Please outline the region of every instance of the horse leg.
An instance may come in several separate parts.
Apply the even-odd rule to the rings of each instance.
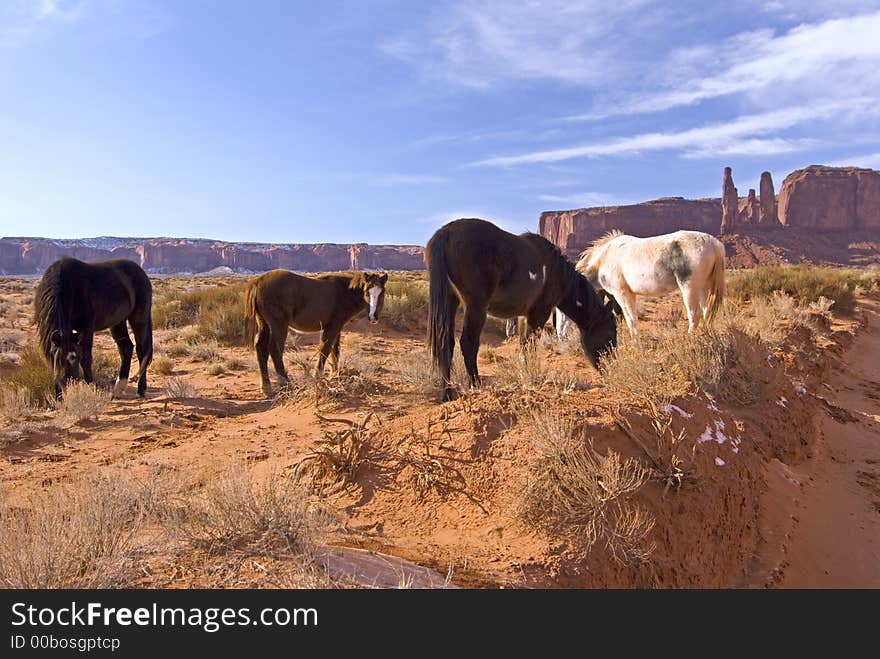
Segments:
[[[319,378],[323,376],[325,364],[332,350],[334,342],[338,341],[342,329],[334,323],[326,327],[322,330],[321,337],[318,348],[318,361],[315,373],[315,377]]]
[[[453,293],[448,299],[447,328],[447,335],[450,339],[445,353],[441,355],[439,364],[441,380],[444,386],[443,401],[446,402],[454,400],[459,396],[453,384],[451,378],[451,373],[455,344],[454,338],[455,332],[455,324],[456,316],[460,301],[457,295]]]
[[[85,382],[90,384],[94,382],[93,369],[93,347],[94,333],[91,329],[87,329],[79,333],[79,343],[81,351],[81,364],[83,375]]]
[[[554,322],[557,340],[562,340],[566,338],[569,323],[569,319],[559,308],[555,308],[554,318]]]
[[[271,328],[271,336],[268,347],[279,381],[280,386],[286,386],[290,381],[285,367],[283,361],[283,353],[286,342],[288,331],[288,325],[284,322],[273,322]],[[266,378],[268,381],[268,374]]]
[[[508,318],[506,322],[505,333],[507,338],[511,337],[516,336],[517,332],[517,318]]]
[[[140,398],[144,398],[147,386],[147,369],[153,358],[153,349],[152,326],[149,314],[145,321],[130,321],[131,327],[135,337],[136,351],[139,364],[137,394]]]
[[[336,337],[331,347],[329,357],[329,363],[334,374],[338,373],[339,369],[339,359],[340,349],[341,331]]]
[[[118,396],[122,395],[127,388],[130,371],[131,361],[134,349],[134,345],[131,341],[125,321],[112,327],[110,331],[115,342],[120,356],[120,365],[117,377],[114,384],[113,395]]]
[[[460,345],[465,365],[472,387],[477,387],[480,383],[477,361],[481,333],[486,319],[486,310],[483,306],[478,307],[472,304],[467,307],[465,312],[464,323],[460,340]]]
[[[261,390],[266,397],[271,397],[271,386],[268,371],[268,364],[270,345],[272,339],[270,327],[266,322],[260,322],[254,342],[257,358],[258,366],[260,371],[261,383]]]
[[[691,286],[687,283],[679,282],[679,288],[681,292],[687,315],[689,325],[688,332],[691,333],[695,331],[699,325],[702,313],[702,307],[699,293],[694,286]]]
[[[637,339],[638,335],[638,316],[636,300],[636,296],[628,290],[625,291],[621,290],[612,294],[617,300],[623,312],[624,318],[631,336]]]

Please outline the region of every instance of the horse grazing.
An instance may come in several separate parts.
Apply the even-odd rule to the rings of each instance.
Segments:
[[[341,328],[359,313],[366,312],[371,322],[378,322],[379,314],[384,304],[385,286],[389,275],[360,272],[335,274],[329,273],[306,277],[281,269],[270,271],[251,280],[245,292],[245,313],[248,323],[248,335],[255,347],[260,370],[262,391],[268,397],[272,395],[268,372],[268,358],[270,354],[282,387],[290,381],[282,359],[289,326],[300,332],[321,332],[316,375],[321,376],[328,357],[334,373],[338,368]]]
[[[610,309],[604,306],[590,284],[551,242],[533,233],[513,235],[481,219],[458,219],[438,229],[426,245],[425,259],[429,274],[429,305],[428,340],[435,366],[439,369],[444,385],[443,400],[451,400],[457,395],[449,379],[454,348],[455,316],[460,303],[466,308],[460,342],[465,364],[472,386],[479,385],[477,357],[482,329],[488,312],[497,317],[526,316],[527,328],[523,340],[546,322],[554,306],[558,307],[579,326],[583,351],[595,367],[601,355],[616,345],[616,321]]]
[[[153,355],[151,308],[152,304],[152,288],[149,278],[140,266],[129,260],[111,260],[87,263],[66,256],[50,264],[35,291],[34,308],[40,346],[52,370],[56,398],[61,396],[63,382],[80,378],[80,369],[86,383],[93,383],[92,352],[94,333],[109,328],[120,354],[121,362],[114,390],[115,395],[121,394],[127,385],[134,345],[129,336],[126,323],[130,326],[135,338],[139,369],[136,376],[138,396],[144,397],[147,384],[147,370]]]
[[[614,230],[593,243],[582,255],[576,266],[598,290],[608,293],[619,303],[631,335],[637,335],[636,295],[658,296],[679,288],[687,313],[690,333],[697,327],[702,319],[706,323],[711,322],[723,302],[725,283],[724,263],[725,251],[723,244],[711,235],[701,232],[680,230],[673,233],[640,239]]]

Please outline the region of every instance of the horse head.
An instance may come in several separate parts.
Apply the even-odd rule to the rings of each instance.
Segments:
[[[368,306],[368,316],[371,323],[378,323],[379,315],[384,305],[385,292],[385,288],[388,278],[387,273],[363,273],[360,283],[360,286],[364,301]]]
[[[80,376],[80,367],[82,356],[81,334],[74,331],[64,332],[56,329],[51,333],[49,355],[57,392],[63,383],[72,380],[78,380]]]
[[[585,278],[581,276],[570,297],[557,306],[579,327],[583,352],[594,367],[598,368],[600,359],[617,345],[617,324],[614,309],[615,304],[613,297],[603,304],[600,297]]]

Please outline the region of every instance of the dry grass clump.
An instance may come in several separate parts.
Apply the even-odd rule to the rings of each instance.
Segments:
[[[645,562],[649,559],[656,545],[647,538],[655,524],[650,514],[631,500],[632,495],[649,479],[650,472],[636,460],[623,458],[611,449],[604,455],[597,452],[582,433],[575,432],[572,425],[536,409],[533,413],[534,434],[531,441],[538,455],[529,467],[528,480],[519,497],[517,512],[526,522],[554,533],[561,533],[579,550],[589,552],[597,542],[602,541],[606,549],[618,560],[629,564]]]
[[[74,381],[66,384],[60,401],[53,401],[53,406],[57,412],[56,421],[63,426],[68,426],[87,419],[97,419],[99,415],[109,404],[112,396],[111,392],[82,381]]]
[[[41,405],[45,406],[48,400],[54,399],[54,381],[48,365],[37,347],[32,345],[27,347],[21,352],[19,366],[6,380],[7,383],[25,391],[31,404],[36,406]]]
[[[15,421],[30,415],[35,411],[29,392],[23,387],[7,383],[0,383],[0,417],[4,418],[8,421]]]
[[[0,506],[0,587],[53,589],[64,588],[100,588],[124,586],[131,582],[131,555],[136,548],[135,539],[145,515],[139,490],[119,478],[92,477],[67,486],[60,486],[32,495],[23,507]]]
[[[641,437],[635,433],[629,421],[618,412],[616,416],[616,425],[641,448],[653,464],[653,475],[665,485],[664,496],[673,485],[678,489],[686,482],[695,480],[694,465],[696,449],[696,442],[688,436],[683,428],[676,434],[672,429],[672,420],[670,415],[652,406],[648,413],[651,420],[651,431],[648,437]]]
[[[315,442],[316,448],[301,459],[295,466],[294,475],[298,481],[309,483],[312,488],[322,493],[333,493],[356,485],[357,477],[365,467],[373,462],[378,444],[378,428],[368,426],[375,415],[371,412],[358,421],[351,421],[344,419],[329,419],[322,417],[322,420],[348,424],[347,428],[327,432],[323,437]]]
[[[234,466],[218,476],[212,476],[204,490],[171,502],[168,513],[170,530],[192,547],[203,550],[212,555],[240,552],[249,555],[312,557],[318,535],[329,526],[330,518],[326,509],[312,501],[307,487],[302,482],[271,473],[262,482],[256,479],[254,473],[243,466]]]
[[[193,383],[186,378],[176,377],[169,380],[165,387],[166,395],[170,398],[180,399],[189,398],[193,398],[197,395],[197,391]]]
[[[168,356],[177,358],[190,356],[191,346],[184,342],[180,341],[173,342],[165,350]]]
[[[168,375],[172,373],[174,369],[174,361],[168,357],[164,356],[161,356],[154,359],[151,364],[151,370],[160,375]]]
[[[495,385],[501,388],[523,390],[529,391],[539,389],[553,379],[553,374],[547,365],[546,361],[540,353],[538,347],[540,340],[535,337],[522,345],[520,350],[498,373]]]
[[[428,282],[421,280],[390,280],[386,286],[384,305],[381,314],[381,319],[396,329],[401,330],[411,329],[427,319],[428,294]]]
[[[768,361],[769,350],[759,336],[750,334],[729,323],[717,322],[715,327],[687,334],[671,324],[661,326],[656,334],[633,339],[623,327],[619,332],[617,347],[599,365],[606,386],[613,394],[644,409],[662,409],[678,398],[692,394],[699,390],[706,391],[727,402],[743,405],[755,402],[775,375]]]
[[[242,281],[229,284],[224,283],[183,292],[165,291],[154,302],[152,311],[153,325],[156,329],[166,329],[183,327],[196,324],[200,335],[224,345],[243,345],[245,340],[245,321],[242,295],[246,282]]]
[[[419,394],[435,394],[443,386],[439,375],[435,370],[429,354],[423,350],[415,350],[397,356],[391,366],[394,375],[397,379],[410,386]],[[451,378],[453,385],[461,392],[465,392],[470,388],[470,384],[461,354],[455,350],[451,371]]]
[[[447,420],[439,422],[429,418],[423,427],[412,426],[409,432],[398,442],[393,454],[398,466],[402,471],[400,477],[408,481],[420,499],[424,499],[431,491],[442,496],[453,490],[462,489],[463,483],[460,475],[440,453],[451,449],[443,443],[452,439]]]
[[[220,363],[216,363],[211,366],[208,370],[209,375],[216,376],[222,375],[227,371],[224,365]]]
[[[747,301],[768,297],[778,291],[784,293],[803,305],[816,302],[823,297],[834,302],[833,309],[835,313],[847,315],[852,313],[856,304],[856,294],[862,289],[869,289],[877,286],[877,279],[862,271],[805,265],[762,267],[741,271],[728,278],[726,293],[732,299]]]
[[[192,360],[198,362],[206,362],[208,363],[220,361],[221,356],[216,346],[205,344],[194,344],[189,350],[189,355]]]

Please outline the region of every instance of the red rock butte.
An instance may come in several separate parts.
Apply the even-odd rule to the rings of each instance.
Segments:
[[[813,166],[791,172],[783,181],[778,198],[774,197],[772,179],[767,171],[761,175],[758,198],[751,189],[747,198],[738,197],[730,168],[725,168],[722,185],[723,198],[691,200],[679,197],[659,199],[638,204],[543,212],[540,216],[539,233],[558,245],[569,257],[574,258],[593,241],[613,229],[641,237],[672,232],[681,229],[696,230],[718,235],[723,233],[731,266],[746,267],[764,263],[807,262],[847,265],[868,265],[880,262],[880,172],[863,168]]]

